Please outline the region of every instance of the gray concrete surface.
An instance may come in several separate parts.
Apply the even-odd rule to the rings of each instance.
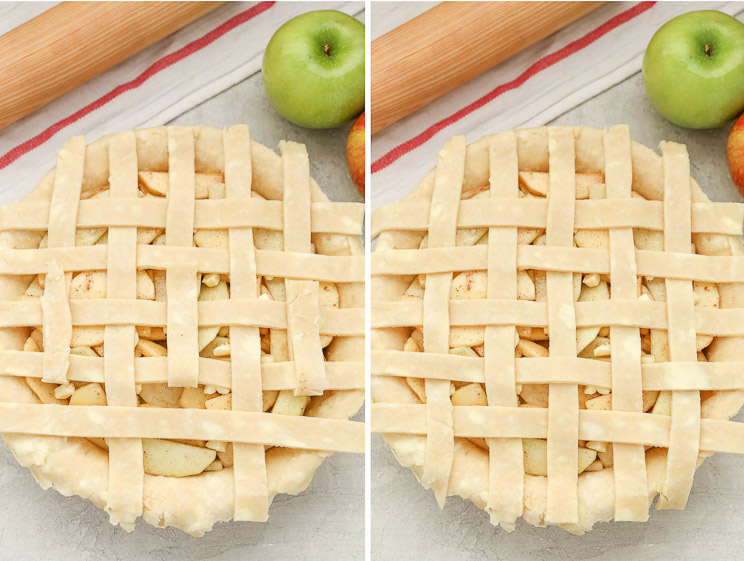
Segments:
[[[205,536],[197,540],[174,528],[156,529],[139,520],[135,532],[129,534],[109,524],[107,515],[88,501],[77,497],[63,497],[53,490],[41,490],[28,470],[19,466],[7,447],[0,446],[0,561],[87,561],[120,560],[237,561],[251,558],[269,561],[361,560],[364,556],[364,457],[336,453],[318,469],[309,489],[297,496],[279,495],[273,500],[268,523],[221,523]],[[349,178],[345,161],[345,142],[349,126],[330,131],[311,131],[292,125],[275,112],[264,93],[261,77],[258,73],[175,119],[172,124],[200,124],[221,127],[237,123],[249,123],[252,137],[277,151],[279,139],[290,139],[306,143],[310,157],[312,174],[333,201],[362,201]],[[363,21],[364,13],[361,8],[357,17]],[[354,420],[364,421],[361,413]]]
[[[600,523],[588,534],[578,537],[557,528],[536,528],[520,521],[515,532],[507,533],[490,525],[485,512],[459,497],[449,498],[444,511],[440,513],[432,492],[424,490],[410,471],[399,465],[378,434],[372,437],[372,561],[395,561],[414,557],[431,561],[470,561],[489,559],[501,561],[588,560],[647,561],[665,559],[684,561],[715,559],[721,561],[741,559],[741,539],[744,522],[744,457],[719,454],[707,460],[697,472],[687,508],[683,511],[652,511],[648,523]],[[715,201],[743,201],[728,176],[724,150],[729,127],[707,131],[686,130],[669,123],[655,111],[646,98],[640,74],[637,74],[548,123],[566,125],[579,124],[604,127],[619,123],[630,124],[632,138],[654,148],[664,139],[687,144],[691,157],[693,174],[707,194]],[[744,420],[743,413],[736,420]]]

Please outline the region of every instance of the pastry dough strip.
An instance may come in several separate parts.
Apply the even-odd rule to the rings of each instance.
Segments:
[[[514,529],[516,519],[523,513],[524,475],[523,448],[521,439],[497,439],[488,440],[489,456],[489,488],[486,508],[493,524],[499,523],[508,530]],[[516,390],[516,374],[514,352],[516,325],[485,326],[483,367],[487,400],[489,405],[518,407],[519,399]],[[492,299],[517,300],[517,227],[489,227],[488,254],[487,297]],[[490,188],[491,201],[506,201],[518,199],[518,165],[516,139],[515,134],[507,132],[496,136],[491,140],[489,148]]]
[[[159,326],[166,325],[166,304],[162,302],[142,300],[101,299],[70,300],[73,326],[88,326],[105,324]],[[200,301],[197,307],[200,326],[238,325],[287,329],[286,306],[284,302],[260,300],[254,303],[238,302],[232,303],[228,300]],[[320,307],[319,328],[321,334],[340,335],[364,335],[364,308],[342,308]],[[35,325],[41,324],[42,310],[39,302],[29,301],[0,302],[0,324],[7,327]],[[196,276],[194,276],[194,285],[196,290]]]
[[[610,326],[612,382],[612,411],[643,412],[640,330],[635,326]],[[645,449],[641,446],[613,442],[615,494],[614,519],[618,521],[647,521],[649,511],[645,455]],[[628,126],[617,126],[604,133],[605,176],[607,202],[618,206],[624,201],[631,201],[632,170],[631,143]],[[611,299],[619,301],[637,299],[638,293],[633,228],[610,229],[609,238],[611,265]]]
[[[544,408],[519,408],[492,406],[459,406],[454,409],[453,418],[454,436],[464,438],[494,438],[501,437],[546,439],[548,432],[548,410]],[[633,412],[579,410],[578,439],[662,447],[669,447],[670,416]],[[416,404],[376,403],[371,405],[372,415],[371,431],[377,433],[388,434],[425,435],[427,430],[425,405]],[[744,423],[714,419],[701,419],[700,449],[709,452],[720,452],[744,454]]]
[[[467,383],[485,383],[485,358],[422,353],[412,353],[404,351],[386,351],[372,350],[372,375],[382,376],[443,379]],[[723,390],[744,389],[744,362],[694,362],[641,363],[642,379],[642,389],[646,391],[671,390]],[[516,384],[547,384],[558,383],[584,385],[607,389],[611,389],[612,368],[609,362],[577,357],[542,357],[528,358],[516,358]],[[75,369],[74,360],[71,369],[71,380]]]
[[[295,361],[297,380],[294,396],[313,396],[322,395],[326,386],[325,363],[319,332],[320,314],[318,281],[285,279],[287,322],[287,335],[290,359]],[[284,239],[284,250],[292,252],[312,254],[310,214],[310,186],[309,159],[304,145],[283,141],[280,145],[283,173]]]
[[[701,402],[699,391],[676,391],[672,393],[670,436],[666,462],[666,472],[657,504],[657,509],[684,508],[691,489],[699,451]],[[664,177],[664,206],[665,214],[664,247],[667,252],[690,253],[691,249],[690,205],[691,199],[691,184],[689,159],[685,146],[662,141],[661,148]],[[690,362],[697,360],[693,289],[692,282],[666,278],[666,300],[668,311],[668,328],[669,360]]]
[[[70,345],[72,334],[72,317],[68,299],[66,275],[56,261],[50,261],[43,294],[37,303],[41,312],[38,324],[42,324],[43,336],[45,343],[43,354],[43,374],[42,381],[57,384],[64,384],[68,383],[67,372],[69,367]],[[29,325],[27,319],[25,325]]]
[[[642,228],[659,231],[663,230],[663,202],[629,198],[621,201],[595,200],[576,200],[575,229],[607,229]],[[501,227],[544,228],[547,216],[547,200],[539,198],[519,198],[515,200],[462,200],[458,217],[458,228]],[[692,203],[692,232],[732,235],[741,235],[744,216],[744,203],[718,203]],[[404,202],[391,203],[375,211],[372,216],[372,238],[386,231],[426,231],[430,204],[425,202]]]
[[[525,301],[495,301],[471,299],[450,301],[450,325],[455,326],[507,325],[515,323],[520,326],[547,327],[548,323],[547,304],[539,302]],[[610,326],[644,327],[654,329],[667,329],[666,303],[634,299],[630,300],[610,300],[575,303],[577,327]],[[736,308],[724,309],[698,307],[694,310],[696,333],[720,336],[731,336],[744,335],[744,310]],[[372,328],[422,325],[422,303],[414,301],[377,301],[372,304]]]
[[[44,263],[44,268],[40,273],[46,273],[49,280],[40,302],[45,321],[38,323],[43,325],[44,349],[44,381],[62,384],[67,383],[66,372],[68,367],[69,345],[72,331],[71,316],[68,301],[69,284],[72,276],[63,265],[50,256]],[[48,248],[55,248],[75,246],[77,211],[80,198],[86,149],[84,138],[78,135],[64,144],[58,155],[53,187],[47,220],[48,226]]]
[[[364,282],[364,256],[333,256],[318,254],[287,253],[282,251],[256,250],[257,273],[262,276],[277,276],[286,278],[309,279],[339,283]],[[56,259],[65,271],[80,271],[105,269],[107,251],[105,245],[29,250],[0,250],[0,266],[5,274],[45,274],[49,260]],[[229,250],[190,247],[186,248],[170,248],[166,246],[138,245],[137,267],[141,269],[165,270],[174,265],[188,265],[198,270],[229,274]]]
[[[196,200],[194,204],[194,228],[208,230],[231,228],[264,228],[268,230],[282,230],[282,202],[254,198],[246,200],[229,202],[225,199]],[[165,228],[168,200],[163,198],[149,197],[135,200],[123,205],[111,199],[85,199],[80,202],[77,222],[78,228],[108,228],[114,226],[136,226],[142,228]],[[313,234],[341,234],[353,236],[361,235],[364,224],[364,205],[360,203],[316,202],[310,208]],[[0,231],[17,230],[46,230],[49,216],[49,202],[17,202],[0,207]]]
[[[253,199],[228,202],[224,199],[195,200],[194,227],[198,229],[220,229],[236,227],[251,227],[281,231],[283,227],[282,201]],[[140,198],[123,205],[114,200],[105,198],[80,200],[77,223],[78,228],[129,226],[153,228],[166,228],[167,198]],[[313,202],[311,208],[312,232],[351,235],[362,235],[364,206],[360,203],[340,202]],[[0,231],[19,230],[47,230],[50,202],[21,202],[0,206]]]
[[[138,438],[115,439],[108,440],[109,458],[108,492],[106,508],[112,523],[131,530],[143,510],[144,476],[142,441]],[[136,334],[134,325],[107,325],[104,329],[104,347],[106,351],[102,360],[107,402],[111,406],[138,407],[138,402],[135,385],[134,359]],[[108,227],[107,298],[136,300],[136,261],[137,229],[133,227]],[[113,138],[109,146],[109,166],[110,200],[123,206],[138,200],[138,166],[135,135],[130,131],[119,134]]]
[[[578,432],[578,386],[570,384],[554,384],[549,386],[547,449],[547,502],[545,519],[547,523],[578,523],[578,463],[577,454]],[[575,149],[572,129],[552,128],[548,131],[549,145],[549,191],[546,233],[548,246],[573,247],[573,227],[575,195]],[[546,275],[550,357],[576,357],[576,315],[573,294],[573,273],[548,271]]]
[[[454,457],[454,438],[452,430],[453,407],[450,397],[450,381],[425,379],[427,430],[424,467],[420,480],[425,488],[432,488],[440,508],[444,507],[448,492],[448,485]],[[428,245],[433,248],[454,246],[456,241],[456,219],[461,196],[464,171],[466,146],[464,137],[457,137],[447,142],[438,155],[438,162],[429,218]],[[449,320],[448,305],[452,279],[452,272],[427,275],[423,303],[423,335],[424,351],[445,354],[449,353]]]
[[[284,447],[297,449],[353,453],[364,453],[364,423],[328,418],[284,415],[256,412],[169,408],[133,408],[117,406],[66,406],[39,404],[0,403],[0,432],[77,437],[178,439],[186,435],[197,440],[216,440]]]
[[[261,347],[259,328],[254,326],[233,326],[230,330],[231,354],[232,410],[263,412],[262,396]],[[233,469],[235,496],[234,519],[244,521],[265,521],[268,517],[269,498],[264,446],[257,444],[243,444],[233,443],[234,464]],[[227,204],[236,206],[241,202],[251,200],[252,177],[251,144],[248,126],[233,126],[223,134],[225,161],[224,172]],[[241,300],[248,304],[255,303],[259,293],[255,259],[255,249],[252,227],[233,227],[228,230],[230,259],[230,304]]]
[[[196,387],[198,383],[198,321],[197,302],[199,289],[197,275],[198,265],[187,258],[179,263],[168,263],[166,271],[166,293],[171,295],[178,294],[178,298],[167,298],[168,383],[168,387]],[[168,163],[169,183],[167,217],[165,233],[167,246],[191,248],[193,244],[195,175],[194,166],[195,153],[193,131],[189,128],[168,127]]]
[[[338,361],[326,363],[327,390],[364,390],[364,363],[360,361]],[[19,376],[41,378],[42,374],[43,353],[15,350],[1,350],[0,355],[0,362],[3,366],[0,376]],[[263,389],[267,391],[280,390],[293,390],[296,385],[295,364],[291,361],[274,363],[264,363],[261,369]],[[103,358],[71,354],[68,379],[72,381],[104,383]],[[167,357],[136,357],[134,361],[135,382],[139,384],[148,383],[167,383]],[[199,383],[203,385],[211,385],[232,388],[230,362],[214,359],[199,357]],[[720,373],[719,378],[729,384],[724,387],[729,390],[731,382],[728,373],[737,363],[726,363],[731,365],[731,369]]]
[[[387,250],[374,252],[371,261],[374,275],[404,275],[427,274],[454,271],[487,269],[487,247],[480,245],[467,247]],[[638,275],[688,280],[695,280],[722,283],[744,282],[744,256],[712,256],[697,254],[670,254],[658,251],[636,250]],[[517,269],[534,269],[547,271],[610,274],[610,255],[608,250],[566,247],[518,245]]]

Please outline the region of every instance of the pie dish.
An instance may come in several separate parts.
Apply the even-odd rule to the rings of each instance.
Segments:
[[[403,201],[379,208],[372,216],[372,236],[378,236],[372,260],[372,431],[382,434],[401,465],[411,468],[424,487],[432,489],[441,508],[447,496],[458,494],[489,513],[491,522],[512,531],[519,517],[536,526],[556,525],[579,535],[601,520],[645,521],[655,495],[658,509],[685,508],[696,467],[715,452],[744,453],[744,425],[729,420],[744,404],[744,257],[741,240],[743,205],[710,202],[691,175],[685,146],[663,141],[660,155],[630,139],[628,127],[617,126],[605,131],[584,127],[544,127],[489,135],[467,146],[463,137],[452,138],[439,153],[436,166]]]
[[[198,537],[224,519],[266,521],[270,502],[277,493],[297,494],[308,486],[317,467],[333,452],[363,453],[364,424],[350,421],[363,402],[363,204],[329,202],[310,175],[306,147],[292,142],[280,142],[281,156],[249,138],[248,126],[239,125],[223,131],[208,127],[166,127],[123,132],[86,145],[82,136],[71,139],[59,152],[56,166],[24,200],[0,207],[0,433],[20,463],[29,468],[42,487],[87,498],[109,513],[111,522],[131,531],[139,515],[152,526],[174,526]]]

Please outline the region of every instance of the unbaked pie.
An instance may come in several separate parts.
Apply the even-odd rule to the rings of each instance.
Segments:
[[[631,140],[625,125],[605,131],[582,127],[535,128],[487,136],[468,146],[462,137],[451,139],[439,154],[437,165],[404,201],[380,208],[372,217],[372,236],[379,236],[372,258],[372,428],[383,435],[400,463],[412,469],[425,488],[432,488],[441,507],[449,494],[464,497],[489,513],[491,522],[512,530],[519,516],[532,525],[558,525],[576,534],[590,530],[598,520],[645,521],[655,495],[658,509],[685,507],[696,467],[714,452],[744,453],[744,425],[730,421],[744,403],[744,252],[742,248],[742,204],[710,202],[693,179],[685,146],[669,142],[661,143],[661,156]]]
[[[110,514],[111,522],[132,530],[137,516],[156,526],[174,526],[199,536],[221,520],[266,520],[270,502],[277,493],[297,493],[306,488],[323,459],[334,452],[364,452],[364,424],[349,421],[363,403],[364,267],[362,239],[363,205],[329,202],[310,175],[306,147],[292,142],[280,143],[281,157],[250,138],[246,125],[223,131],[207,127],[172,127],[130,131],[105,137],[87,146],[82,136],[71,139],[60,151],[56,166],[24,200],[0,207],[0,431],[20,464],[28,467],[42,486],[89,499]]]

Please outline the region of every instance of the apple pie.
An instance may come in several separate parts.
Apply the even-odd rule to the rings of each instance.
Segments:
[[[329,202],[310,175],[306,147],[292,142],[280,142],[281,157],[250,138],[246,125],[222,131],[207,127],[168,127],[122,132],[87,145],[82,137],[72,138],[59,152],[56,166],[24,200],[0,207],[0,431],[20,464],[29,468],[42,487],[87,498],[109,513],[111,522],[131,531],[138,516],[156,527],[174,526],[198,537],[224,519],[266,521],[269,505],[277,493],[297,494],[308,486],[317,467],[333,452],[363,453],[364,424],[350,421],[363,402],[364,266],[362,242],[363,205]]]
[[[626,125],[604,131],[583,127],[546,127],[489,135],[468,146],[462,136],[445,143],[435,167],[403,201],[382,207],[372,216],[372,235],[379,237],[372,258],[372,428],[382,434],[401,465],[411,468],[424,487],[432,489],[441,508],[449,495],[459,495],[488,512],[491,522],[512,531],[519,516],[535,526],[556,525],[579,535],[601,520],[646,521],[655,496],[658,509],[684,509],[697,467],[714,452],[744,453],[744,425],[730,420],[744,404],[744,252],[741,239],[744,210],[741,204],[710,202],[691,175],[686,147],[670,142],[660,143],[661,156],[631,140]]]

